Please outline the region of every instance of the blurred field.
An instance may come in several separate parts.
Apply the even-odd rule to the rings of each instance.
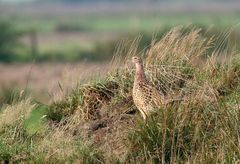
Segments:
[[[91,79],[96,79],[96,78],[105,76],[108,71],[109,67],[110,67],[108,63],[76,63],[72,64],[56,63],[48,63],[36,64],[30,63],[28,64],[0,64],[0,93],[9,91],[13,93],[15,89],[20,90],[24,90],[29,91],[32,96],[39,101],[46,103],[50,103],[50,102],[55,100],[60,99],[68,94],[73,89],[78,85],[87,81]],[[0,95],[0,99],[2,99],[4,95]]]
[[[228,28],[234,27],[234,30],[238,32],[240,29],[238,25],[240,21],[240,3],[236,1],[232,2],[215,2],[181,3],[183,2],[175,3],[149,3],[141,1],[141,2],[124,3],[119,2],[117,3],[101,2],[73,4],[69,3],[40,3],[12,5],[7,4],[0,6],[0,20],[6,20],[10,21],[15,30],[24,32],[19,39],[25,48],[17,50],[18,57],[15,61],[32,61],[31,51],[33,44],[31,39],[35,36],[36,44],[36,52],[38,56],[34,58],[38,61],[61,61],[102,60],[110,59],[112,55],[117,42],[125,38],[132,38],[139,34],[144,34],[151,38],[152,34],[156,32],[164,34],[164,32],[177,25],[188,25],[192,24],[203,28],[207,30],[211,27],[213,32],[215,30],[217,35]],[[150,44],[150,39],[143,41]],[[34,30],[34,36],[31,35]]]

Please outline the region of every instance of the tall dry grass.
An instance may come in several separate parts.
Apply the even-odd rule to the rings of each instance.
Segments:
[[[164,91],[167,96],[171,99],[177,98],[181,100],[165,108],[161,108],[155,118],[146,124],[139,123],[130,134],[126,146],[129,147],[129,153],[126,159],[120,159],[126,162],[147,162],[152,161],[164,163],[225,163],[230,162],[234,163],[239,161],[239,131],[237,127],[239,123],[238,115],[239,111],[239,83],[240,69],[239,55],[230,45],[226,46],[227,40],[220,40],[216,37],[205,37],[201,30],[196,28],[186,28],[176,27],[169,32],[160,40],[154,40],[149,47],[143,50],[139,50],[138,46],[140,38],[138,38],[131,43],[127,42],[122,42],[117,50],[112,62],[114,69],[111,69],[109,75],[104,79],[88,85],[83,85],[78,89],[64,101],[55,104],[55,111],[62,113],[61,116],[68,116],[69,110],[73,113],[78,111],[84,120],[100,119],[100,115],[94,115],[99,112],[102,107],[116,105],[120,102],[125,102],[129,107],[134,106],[131,96],[134,72],[133,68],[129,62],[132,56],[140,55],[143,58],[146,75],[150,82],[158,88]],[[122,111],[118,111],[120,116]]]
[[[239,120],[240,72],[239,65],[240,67],[239,55],[235,50],[228,47],[222,47],[223,43],[217,44],[217,37],[206,38],[201,33],[201,29],[197,29],[187,30],[183,28],[175,28],[158,41],[153,41],[146,53],[142,55],[148,78],[153,84],[163,90],[170,98],[177,97],[182,99],[182,101],[160,109],[156,117],[145,124],[140,123],[136,128],[129,136],[130,145],[128,161],[134,163],[138,161],[146,162],[169,163],[236,163],[240,161],[239,140],[240,132],[238,127]]]

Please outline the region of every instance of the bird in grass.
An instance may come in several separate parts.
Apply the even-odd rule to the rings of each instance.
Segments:
[[[146,120],[148,116],[157,111],[155,110],[160,107],[161,107],[167,103],[166,99],[164,94],[149,83],[146,78],[142,61],[140,57],[134,56],[133,58],[132,56],[132,61],[135,65],[135,69],[136,67],[134,82],[132,94],[134,103],[140,112],[144,120]]]

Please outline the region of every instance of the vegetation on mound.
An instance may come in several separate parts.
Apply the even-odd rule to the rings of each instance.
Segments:
[[[0,127],[0,156],[3,161],[32,161],[53,163],[58,162],[101,163],[107,162],[146,163],[146,162],[159,163],[235,163],[240,161],[239,144],[240,132],[239,128],[240,120],[239,100],[240,96],[240,57],[233,48],[226,46],[227,40],[219,40],[213,37],[205,37],[200,29],[192,28],[182,28],[178,27],[173,29],[159,40],[154,40],[146,50],[138,50],[139,39],[134,40],[132,44],[126,43],[120,45],[112,62],[114,67],[106,78],[80,86],[64,99],[49,106],[40,106],[26,98],[2,109]],[[181,101],[175,102],[165,107],[160,108],[156,114],[144,124],[133,103],[131,95],[134,71],[129,63],[130,57],[140,55],[143,59],[149,81],[162,90],[170,97],[180,97]],[[38,113],[34,120],[41,121],[38,125],[30,118],[35,116],[34,112]]]

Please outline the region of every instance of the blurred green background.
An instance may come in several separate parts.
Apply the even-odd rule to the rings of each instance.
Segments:
[[[235,42],[238,37],[240,17],[240,2],[232,0],[233,1],[195,0],[196,1],[184,0],[180,1],[174,0],[167,1],[159,0],[151,0],[147,1],[131,0],[126,1],[118,0],[22,0],[2,0],[0,7],[0,62],[28,62],[34,60],[39,62],[46,61],[59,61],[63,62],[82,61],[96,61],[110,59],[118,41],[125,38],[131,38],[140,34],[144,35],[142,46],[149,43],[154,32],[160,35],[173,26],[194,24],[201,27],[218,35],[229,28],[233,27],[235,32],[234,36]]]

